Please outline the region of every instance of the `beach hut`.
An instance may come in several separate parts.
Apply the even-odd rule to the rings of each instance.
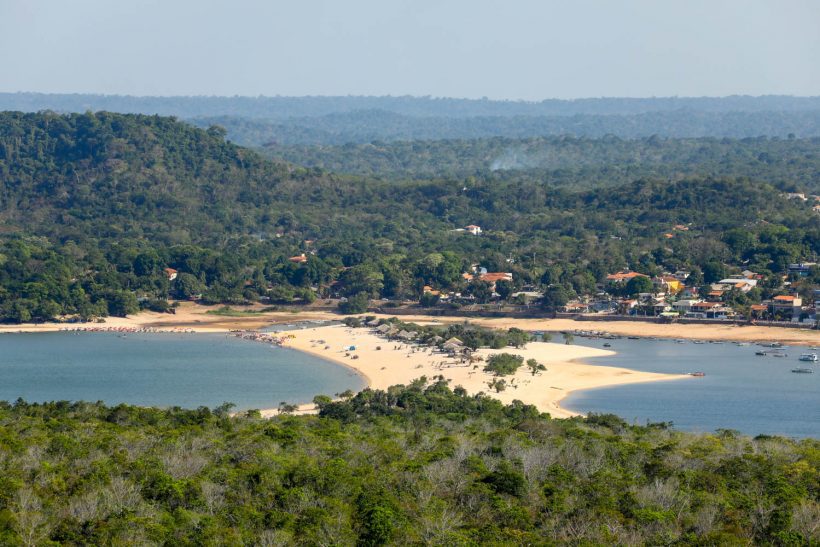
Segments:
[[[395,336],[398,338],[405,340],[411,340],[415,337],[415,333],[406,330],[402,330]]]
[[[378,319],[374,319],[366,323],[366,326],[371,327],[378,327],[379,325],[379,321]]]
[[[463,346],[463,342],[459,339],[455,337],[452,337],[446,341],[443,345],[443,349],[454,352],[459,351]]]
[[[388,334],[391,329],[394,327],[388,323],[384,323],[376,328],[376,331],[381,334]]]

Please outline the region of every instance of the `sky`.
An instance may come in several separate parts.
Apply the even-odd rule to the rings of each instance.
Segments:
[[[0,0],[0,91],[150,95],[403,95],[534,100],[551,98],[760,95],[769,94],[820,95],[820,0],[505,0],[501,1],[463,0]]]

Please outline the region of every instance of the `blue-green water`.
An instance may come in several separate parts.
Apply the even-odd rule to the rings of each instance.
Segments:
[[[562,403],[564,407],[582,412],[614,413],[629,421],[637,423],[671,421],[678,430],[709,432],[720,428],[737,430],[750,435],[765,434],[820,438],[820,366],[799,361],[797,357],[807,349],[795,347],[783,349],[789,355],[784,358],[755,356],[759,346],[738,346],[732,343],[714,344],[677,343],[673,341],[620,339],[609,341],[618,355],[584,360],[590,364],[624,367],[644,371],[669,373],[706,372],[706,377],[588,390],[572,394]],[[580,339],[575,343],[600,348],[605,341]],[[798,367],[807,367],[815,370],[815,374],[796,374],[789,371]]]
[[[19,397],[31,402],[62,400],[103,401],[108,404],[125,403],[148,406],[214,407],[230,401],[240,409],[276,407],[282,400],[289,403],[308,402],[317,394],[332,395],[347,389],[360,390],[364,384],[362,378],[347,368],[301,352],[216,334],[129,334],[123,338],[113,333],[34,333],[28,334],[0,334],[0,400],[14,401]]]

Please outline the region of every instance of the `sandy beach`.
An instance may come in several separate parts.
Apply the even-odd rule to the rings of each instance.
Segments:
[[[401,315],[401,321],[423,324],[444,324],[468,321],[472,324],[501,329],[516,327],[525,330],[555,332],[580,330],[597,331],[626,336],[757,342],[778,342],[789,345],[820,346],[820,330],[813,330],[747,325],[664,324],[635,321],[577,321],[570,319],[474,318],[419,315]],[[341,320],[344,316],[328,311],[295,308],[288,310],[236,317],[206,313],[218,309],[223,306],[205,306],[183,301],[173,314],[146,312],[124,318],[108,317],[101,323],[64,324],[60,323],[0,325],[0,332],[43,332],[56,331],[67,328],[120,328],[188,329],[198,332],[226,332],[230,330],[257,329],[276,323],[290,323],[315,320]],[[262,306],[232,306],[237,310],[261,310]],[[390,318],[391,314],[368,314],[383,318]]]
[[[576,361],[586,358],[612,355],[611,351],[581,346],[551,343],[531,342],[524,349],[508,348],[501,350],[480,349],[476,354],[486,359],[490,354],[506,352],[534,359],[546,366],[548,370],[534,376],[524,366],[514,375],[504,377],[508,387],[498,394],[487,385],[496,377],[483,371],[484,363],[464,364],[428,348],[418,348],[406,342],[394,342],[372,333],[370,329],[334,325],[293,331],[296,336],[287,346],[349,366],[364,376],[372,389],[384,389],[397,384],[407,384],[423,375],[429,379],[441,375],[450,381],[451,387],[462,386],[471,394],[484,392],[506,403],[518,399],[556,417],[569,417],[577,414],[560,406],[560,401],[573,391],[632,383],[677,379],[693,379],[689,376],[649,373],[620,368],[588,365]],[[301,405],[300,412],[309,411],[313,405]],[[274,415],[276,410],[265,410],[262,415]],[[355,351],[344,349],[355,345]]]
[[[288,346],[349,366],[365,377],[372,388],[383,389],[396,384],[406,384],[421,376],[431,377],[442,375],[449,380],[452,387],[462,386],[470,393],[486,392],[506,403],[519,399],[557,417],[567,417],[575,414],[560,406],[560,401],[574,391],[632,383],[686,378],[690,376],[648,373],[621,368],[586,365],[579,361],[586,358],[609,355],[607,350],[555,343],[529,343],[525,349],[479,350],[476,354],[485,358],[495,352],[508,352],[535,359],[547,367],[549,371],[533,376],[523,367],[513,376],[505,377],[508,387],[498,394],[487,385],[494,377],[482,371],[483,366],[461,365],[439,353],[415,348],[405,343],[390,342],[363,328],[355,329],[337,325],[297,330]],[[554,332],[581,330],[597,331],[626,336],[757,342],[780,342],[784,344],[815,346],[820,345],[820,331],[770,327],[726,325],[666,324],[620,321],[576,321],[568,319],[475,318],[403,315],[402,321],[423,324],[443,324],[467,321],[474,325],[502,329],[516,327],[524,330]],[[0,325],[0,332],[47,332],[65,329],[147,329],[211,333],[258,329],[274,324],[337,320],[344,318],[336,313],[319,310],[288,310],[238,316],[229,316],[207,313],[222,306],[204,306],[184,301],[173,314],[146,312],[124,318],[110,317],[99,323],[66,324],[62,323]],[[298,412],[311,412],[314,405],[305,403]],[[235,306],[235,310],[260,310],[261,306],[241,307]],[[356,352],[345,352],[342,347],[356,345]],[[268,409],[262,415],[275,415],[276,410]],[[376,315],[387,319],[389,314]]]

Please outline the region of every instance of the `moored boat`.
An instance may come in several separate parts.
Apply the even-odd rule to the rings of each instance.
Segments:
[[[817,362],[818,360],[818,354],[816,353],[804,353],[800,355],[799,359],[800,361],[813,362]]]
[[[811,373],[815,372],[811,369],[807,368],[796,368],[791,370],[792,373]]]

